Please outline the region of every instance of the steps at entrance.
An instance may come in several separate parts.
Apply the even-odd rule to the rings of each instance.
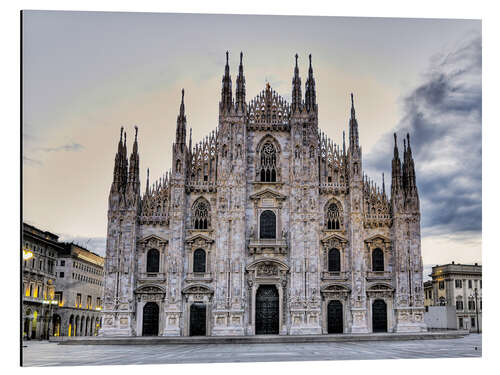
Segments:
[[[305,335],[301,336],[297,335],[266,335],[244,336],[213,336],[207,337],[203,336],[187,337],[156,336],[144,337],[51,337],[50,342],[57,342],[62,345],[168,345],[191,344],[252,344],[275,343],[303,343],[336,342],[371,341],[399,341],[414,340],[437,339],[448,339],[461,338],[470,333],[467,331],[441,331],[437,332],[407,333],[386,333],[352,334],[312,335]]]

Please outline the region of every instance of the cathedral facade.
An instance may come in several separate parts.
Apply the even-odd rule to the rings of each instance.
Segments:
[[[292,97],[290,105],[267,84],[262,92],[247,103],[241,53],[234,97],[227,53],[222,82],[218,127],[197,145],[186,139],[186,115],[183,90],[172,153],[172,170],[154,183],[149,183],[149,170],[144,193],[140,190],[137,126],[131,154],[127,157],[126,136],[120,135],[109,199],[102,335],[214,336],[275,334],[284,335],[387,332],[425,332],[419,201],[409,135],[405,138],[402,161],[395,140],[390,194],[377,186],[364,175],[353,96],[347,144],[345,135],[341,145],[334,144],[319,128],[315,83],[310,55],[304,98],[296,56],[292,87]]]

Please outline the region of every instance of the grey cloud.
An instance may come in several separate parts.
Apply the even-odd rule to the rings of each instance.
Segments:
[[[404,115],[394,131],[398,134],[400,153],[402,149],[401,138],[408,132],[410,133],[412,150],[416,165],[417,181],[421,200],[422,224],[424,233],[452,233],[467,231],[480,232],[482,228],[482,198],[481,194],[482,178],[482,133],[481,129],[482,115],[482,96],[481,77],[482,73],[481,44],[481,36],[475,35],[447,54],[438,55],[434,59],[420,86],[414,89],[403,101]],[[383,172],[390,176],[391,161],[393,153],[393,134],[385,134],[367,156],[365,164],[369,174],[379,174]]]
[[[78,143],[72,143],[70,144],[66,144],[61,146],[55,147],[40,148],[40,150],[47,152],[57,152],[61,151],[70,152],[83,150],[84,146]]]
[[[59,240],[65,242],[72,242],[77,244],[101,256],[105,257],[106,247],[106,237],[93,237],[77,236],[61,234]]]
[[[35,167],[37,166],[41,166],[44,164],[40,161],[26,156],[23,156],[23,164],[27,166],[31,166]]]

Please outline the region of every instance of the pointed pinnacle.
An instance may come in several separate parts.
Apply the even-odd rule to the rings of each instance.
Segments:
[[[230,52],[226,51],[226,65],[228,65],[229,53]]]
[[[242,65],[243,52],[241,50],[240,55],[240,65]]]
[[[296,66],[298,69],[298,55],[296,52],[295,57]]]
[[[120,144],[122,141],[122,139],[124,127],[122,125],[120,133]]]
[[[135,127],[134,125],[135,131],[135,142],[137,142],[138,128],[137,124]]]

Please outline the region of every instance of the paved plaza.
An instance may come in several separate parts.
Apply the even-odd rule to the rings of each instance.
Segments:
[[[240,344],[178,344],[168,345],[59,345],[55,343],[33,341],[24,343],[23,352],[24,366],[66,366],[89,365],[160,364],[177,363],[209,363],[242,362],[297,361],[328,360],[391,359],[420,358],[443,358],[480,357],[482,352],[481,335],[471,334],[462,338],[456,339],[393,341],[338,342],[318,343]]]

